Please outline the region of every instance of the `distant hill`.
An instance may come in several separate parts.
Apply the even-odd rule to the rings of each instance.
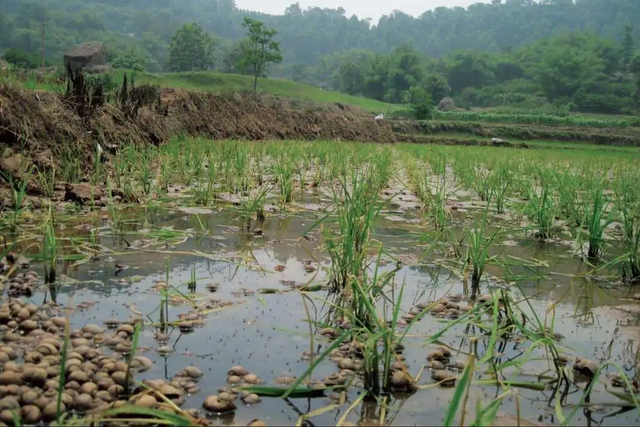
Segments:
[[[184,23],[195,22],[219,37],[221,45],[243,37],[245,32],[241,24],[243,17],[249,15],[261,20],[278,31],[286,64],[318,65],[322,56],[344,50],[360,48],[386,52],[403,43],[411,43],[422,53],[438,57],[459,49],[496,52],[509,51],[542,38],[577,30],[591,29],[600,35],[621,38],[624,26],[640,23],[640,0],[495,0],[490,4],[478,3],[465,8],[457,7],[451,8],[441,7],[424,13],[418,19],[398,11],[384,17],[373,27],[369,21],[347,16],[343,9],[302,8],[296,3],[291,5],[284,15],[273,16],[238,9],[233,0],[140,0],[133,2],[122,0],[3,0],[0,4],[0,51],[9,47],[18,47],[32,53],[39,53],[41,32],[40,23],[46,22],[46,53],[53,58],[58,58],[64,50],[78,43],[93,39],[106,42],[116,48],[134,48],[145,53],[161,68],[165,61],[167,49],[172,34]]]

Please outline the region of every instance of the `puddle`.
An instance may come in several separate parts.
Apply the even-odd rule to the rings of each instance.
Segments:
[[[136,379],[169,379],[189,365],[197,366],[204,374],[199,393],[186,397],[185,407],[200,408],[204,399],[226,384],[228,370],[235,365],[241,365],[270,384],[279,376],[298,376],[309,367],[305,354],[320,351],[327,342],[317,335],[312,347],[305,307],[298,292],[291,292],[292,285],[326,284],[329,260],[320,247],[321,236],[316,232],[314,240],[300,239],[317,218],[310,211],[283,218],[272,216],[261,225],[262,235],[242,231],[236,212],[229,209],[214,213],[181,209],[172,216],[159,210],[147,217],[147,234],[185,233],[175,244],[146,246],[134,243],[138,234],[124,234],[121,239],[114,236],[101,236],[98,243],[114,251],[110,256],[76,266],[67,261],[61,270],[63,279],[57,293],[57,302],[63,306],[87,305],[86,310],[76,310],[70,319],[74,328],[153,312],[145,321],[157,323],[161,297],[156,285],[167,282],[186,293],[185,283],[196,276],[196,304],[229,302],[215,309],[192,333],[182,333],[178,327],[168,331],[171,354],[162,357],[157,351],[162,345],[155,340],[157,328],[146,325],[140,335],[141,355],[154,360],[154,366]],[[550,265],[543,270],[557,273],[553,280],[535,279],[519,283],[534,312],[544,315],[550,301],[558,301],[555,308],[555,332],[564,336],[562,343],[574,355],[589,357],[602,363],[610,360],[620,363],[635,372],[635,360],[624,359],[637,351],[637,305],[615,308],[622,298],[630,298],[628,290],[604,290],[569,276],[580,270],[580,261],[572,257],[556,257],[564,253],[562,248],[551,247],[541,255],[538,246],[505,239],[501,251],[518,258],[546,260]],[[433,265],[404,265],[396,273],[396,283],[405,283],[403,309],[418,301],[432,301],[464,291],[456,271]],[[224,417],[224,423],[244,424],[257,417],[271,425],[295,423],[301,414],[309,413],[332,403],[331,398],[282,400],[263,398],[261,403],[240,406],[233,416]],[[418,391],[410,396],[390,396],[389,404],[403,408],[388,423],[392,425],[408,425],[428,419],[442,421],[455,388],[436,388]],[[392,254],[400,254],[417,263],[424,254],[416,248],[420,235],[396,227],[400,213],[382,218],[377,223],[376,236]],[[443,328],[443,320],[428,315],[414,326],[404,343],[407,368],[415,376],[425,364],[428,351],[423,345],[425,338]],[[522,416],[533,421],[556,422],[553,403],[546,402],[552,393],[518,389]],[[469,336],[475,335],[481,346],[487,346],[488,337],[461,324],[454,326],[441,341],[454,350],[452,358],[465,362]],[[486,405],[498,391],[492,386],[473,387],[469,397],[471,408],[478,402]],[[550,367],[547,361],[531,360],[517,376],[535,382],[536,375]],[[501,350],[505,361],[524,356],[527,346],[505,341]],[[380,408],[370,405],[347,418],[357,423],[362,417],[378,418]],[[336,371],[332,363],[323,361],[313,372],[312,379],[324,378]],[[622,425],[637,421],[636,413],[631,412],[607,420],[607,425]],[[169,317],[174,319],[190,310],[188,303],[169,307]],[[332,424],[336,422],[335,413],[328,412],[313,418],[315,424]],[[596,385],[592,401],[611,401],[604,388]],[[51,295],[39,289],[28,300],[38,304]],[[199,222],[205,225],[206,235],[198,237],[183,230],[194,230]],[[587,418],[581,413],[574,418],[575,425],[587,425]],[[311,309],[311,317],[321,311],[319,298]],[[431,384],[429,371],[424,372],[420,384]],[[348,402],[358,398],[355,390],[347,394]],[[604,409],[592,418],[601,418],[611,411]],[[405,214],[406,225],[417,218]],[[266,288],[274,293],[259,293]],[[545,358],[537,349],[534,355]]]
[[[502,399],[494,425],[511,425],[518,411],[524,425],[560,425],[556,407],[560,405],[565,416],[575,411],[570,425],[633,425],[639,422],[638,412],[621,398],[624,388],[616,387],[607,376],[618,371],[609,365],[584,401],[588,380],[572,372],[576,357],[587,358],[599,366],[614,364],[630,379],[636,379],[640,307],[634,301],[635,288],[619,286],[618,279],[594,275],[572,251],[572,241],[564,236],[544,241],[531,238],[517,214],[492,212],[484,236],[500,231],[487,252],[505,265],[487,264],[478,301],[468,302],[468,276],[452,242],[462,242],[481,216],[486,203],[475,200],[473,191],[457,190],[447,203],[448,234],[443,239],[424,219],[419,198],[396,183],[387,192],[391,199],[379,216],[370,237],[384,248],[377,273],[380,280],[393,272],[393,280],[384,285],[398,306],[397,335],[410,326],[395,361],[418,381],[410,392],[383,393],[379,400],[362,401],[364,377],[351,375],[345,367],[358,369],[359,359],[331,339],[346,331],[358,329],[353,326],[326,330],[331,261],[323,245],[336,223],[318,224],[333,208],[333,194],[324,188],[308,189],[285,208],[270,193],[264,204],[265,221],[247,220],[241,208],[246,198],[228,192],[217,195],[225,202],[212,208],[177,206],[175,199],[188,199],[188,187],[174,187],[172,207],[151,206],[94,212],[60,209],[55,235],[65,239],[55,285],[42,285],[43,264],[37,261],[47,237],[25,233],[18,249],[32,259],[30,266],[17,268],[21,276],[4,284],[4,303],[10,318],[0,317],[4,341],[23,326],[9,324],[22,310],[8,295],[20,291],[20,300],[42,307],[51,316],[61,316],[71,307],[71,330],[88,329],[75,336],[107,354],[115,348],[114,363],[121,360],[136,321],[107,330],[109,323],[138,319],[142,323],[136,355],[153,361],[146,371],[135,373],[135,380],[162,380],[180,387],[181,408],[197,408],[216,425],[246,425],[257,418],[268,425],[294,425],[304,417],[306,425],[378,425],[382,416],[384,425],[442,425],[457,387],[438,385],[439,370],[460,382],[472,351],[475,355],[473,382],[468,390],[465,425],[475,421],[476,409],[485,409],[496,399]],[[230,369],[240,366],[272,388],[290,383],[314,366],[305,386],[332,387],[328,380],[354,381],[345,389],[329,389],[320,397],[295,396],[285,399],[263,396],[259,402],[248,403],[238,396],[233,413],[221,415],[202,409],[206,398],[232,392]],[[533,344],[551,339],[569,362],[565,369],[569,381],[553,382],[557,367],[547,347]],[[380,298],[377,308],[391,323],[395,308]],[[12,345],[32,351],[33,340],[16,334]],[[204,374],[198,381],[185,381],[184,370],[196,368]],[[331,346],[338,350],[315,366],[314,361]],[[500,330],[492,330],[493,306],[500,321]],[[536,322],[553,330],[544,335],[534,327]],[[507,304],[517,305],[517,311],[507,311]],[[446,346],[449,357],[437,346]],[[373,250],[367,260],[376,260]],[[457,411],[455,424],[463,411]]]

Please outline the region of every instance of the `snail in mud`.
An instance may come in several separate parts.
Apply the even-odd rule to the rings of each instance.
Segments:
[[[241,377],[243,377],[249,374],[250,372],[243,367],[241,366],[234,366],[227,373],[229,376],[233,375]]]
[[[402,391],[416,391],[416,386],[414,380],[404,371],[398,370],[392,372],[389,381],[390,385],[393,390]]]
[[[577,357],[575,361],[573,366],[573,370],[578,373],[587,377],[592,378],[598,370],[599,368],[598,364],[590,360],[585,358]]]
[[[437,370],[432,372],[432,379],[439,383],[443,386],[453,386],[455,383],[456,377],[452,375],[451,375],[445,370]]]
[[[206,398],[203,404],[204,409],[208,411],[221,414],[231,412],[235,410],[236,408],[235,404],[231,401],[219,399],[221,398],[217,395],[213,395]]]

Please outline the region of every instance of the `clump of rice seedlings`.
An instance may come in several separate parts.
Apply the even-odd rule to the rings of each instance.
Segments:
[[[585,211],[585,216],[584,225],[586,228],[586,234],[583,229],[578,237],[580,241],[586,241],[588,245],[587,254],[588,261],[593,261],[597,260],[601,257],[603,248],[605,241],[603,237],[604,231],[608,225],[612,223],[614,219],[614,211],[610,210],[611,204],[604,196],[602,186],[598,185],[589,192],[589,196],[585,203],[589,203]]]
[[[253,216],[255,215],[257,221],[261,222],[265,220],[264,205],[266,197],[269,191],[269,187],[265,185],[247,192],[246,192],[241,203],[241,218],[243,218],[245,222],[244,227],[246,231],[251,231],[253,227],[252,222]]]
[[[622,232],[621,242],[625,253],[614,262],[621,265],[623,281],[634,283],[640,281],[640,200],[638,192],[634,184],[628,181],[624,181],[620,190],[618,206],[622,222]]]
[[[481,201],[487,201],[489,197],[490,180],[491,170],[493,170],[493,164],[480,163],[477,159],[472,166],[471,170],[473,178],[471,182],[471,187],[476,193]]]
[[[442,230],[446,227],[447,221],[447,216],[446,202],[451,194],[447,192],[447,185],[446,174],[440,175],[433,174],[426,168],[424,164],[414,165],[411,162],[407,167],[407,171],[415,193],[421,201],[427,218],[437,230]]]
[[[557,205],[560,215],[567,220],[570,225],[579,228],[584,220],[584,213],[581,208],[582,206],[580,198],[580,193],[581,183],[584,183],[587,177],[578,175],[575,171],[569,168],[559,168],[553,168],[552,172],[555,182],[555,188],[557,191]]]
[[[554,233],[555,209],[555,205],[553,197],[553,188],[551,182],[551,175],[548,169],[538,170],[538,178],[536,181],[538,188],[531,186],[528,193],[528,199],[524,206],[524,213],[532,219],[537,229],[535,237],[542,240],[552,237]]]
[[[60,167],[60,177],[62,181],[73,183],[79,182],[82,180],[84,173],[84,165],[82,164],[83,152],[81,148],[76,144],[63,144],[59,147],[57,147],[57,153],[56,157],[59,161]]]
[[[332,262],[331,279],[331,293],[339,293],[349,288],[350,279],[361,276],[365,266],[367,245],[374,223],[385,203],[377,198],[379,187],[372,188],[373,180],[360,169],[355,169],[339,178],[339,182],[332,187],[336,215],[338,223],[338,231],[334,232],[327,228],[323,229],[325,245]]]
[[[151,194],[152,180],[152,165],[153,159],[151,149],[146,147],[138,147],[135,151],[135,160],[133,164],[129,164],[130,170],[132,167],[141,189],[144,196],[148,196]]]
[[[21,214],[23,205],[26,198],[26,190],[32,175],[33,168],[32,168],[22,174],[22,176],[18,182],[14,181],[13,176],[7,174],[0,170],[2,177],[9,185],[11,189],[11,200],[13,207],[13,211],[11,215],[10,226],[12,233],[15,232],[18,224],[18,220]]]
[[[231,166],[233,187],[233,192],[244,192],[249,190],[251,178],[249,174],[249,168],[248,145],[243,142],[234,142],[230,153],[232,162]]]
[[[496,163],[488,178],[489,192],[491,193],[491,197],[495,202],[496,211],[500,214],[504,213],[507,193],[512,183],[513,174],[507,161],[500,161]]]
[[[207,160],[206,176],[202,179],[198,180],[194,193],[195,203],[201,205],[208,205],[210,201],[215,200],[215,189],[217,178],[217,173],[216,164],[211,154],[209,154]]]
[[[284,152],[281,157],[275,160],[273,167],[273,169],[280,192],[280,198],[281,206],[283,207],[292,201],[293,187],[294,163]]]
[[[42,171],[35,167],[35,176],[38,183],[38,186],[41,190],[44,197],[49,198],[53,198],[55,189],[56,181],[56,168],[54,163],[52,161],[52,165],[48,170]]]
[[[466,242],[466,250],[462,260],[463,262],[464,280],[465,284],[471,281],[471,298],[475,300],[480,288],[480,282],[485,272],[486,266],[491,262],[495,260],[495,257],[489,255],[489,249],[499,233],[499,229],[491,234],[487,234],[487,227],[488,205],[485,210],[480,224],[476,223],[475,227],[467,231],[461,240]]]
[[[173,170],[174,166],[172,157],[168,155],[160,155],[158,159],[159,168],[158,166],[157,185],[158,191],[162,193],[168,193],[168,188],[172,181],[173,177]]]

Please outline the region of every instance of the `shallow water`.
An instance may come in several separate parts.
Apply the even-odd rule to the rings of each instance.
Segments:
[[[102,323],[111,318],[123,320],[136,313],[149,314],[148,322],[158,322],[159,292],[152,287],[166,280],[173,286],[185,285],[194,270],[201,301],[212,298],[234,303],[210,314],[205,325],[188,334],[172,329],[170,344],[176,352],[168,356],[159,356],[152,326],[147,325],[142,332],[139,350],[156,362],[154,368],[135,378],[170,378],[191,363],[206,373],[199,383],[202,391],[188,398],[184,407],[201,407],[204,398],[225,385],[229,367],[240,364],[270,384],[278,375],[300,376],[310,364],[301,356],[312,347],[317,354],[328,341],[315,334],[311,343],[306,311],[299,293],[291,290],[290,282],[325,284],[329,260],[319,247],[322,239],[318,229],[308,230],[325,214],[302,209],[290,214],[272,214],[261,226],[261,236],[243,231],[237,210],[214,208],[212,213],[196,215],[179,210],[153,209],[123,212],[124,216],[138,219],[124,227],[123,239],[108,235],[109,225],[97,215],[78,217],[77,221],[102,228],[97,242],[115,252],[77,266],[65,262],[56,301],[66,306],[93,303],[88,309],[74,312],[72,319],[73,328]],[[514,268],[514,274],[530,278],[519,280],[520,292],[529,297],[530,309],[543,319],[550,302],[555,302],[555,332],[563,335],[561,343],[571,356],[585,356],[603,363],[609,361],[622,365],[629,377],[634,379],[639,332],[637,315],[626,314],[612,307],[628,303],[634,289],[617,287],[575,276],[585,269],[564,244],[539,245],[516,231],[505,236],[492,249],[492,254],[502,258],[537,259],[548,264],[530,269]],[[416,301],[430,301],[463,291],[460,268],[445,268],[441,262],[445,255],[426,252],[416,211],[393,211],[381,213],[375,236],[389,252],[408,262],[396,273],[395,284],[405,284],[402,308],[407,311]],[[386,423],[393,425],[441,425],[454,389],[437,387],[391,396],[389,403],[399,410],[388,412]],[[221,424],[244,424],[258,417],[270,425],[293,424],[303,415],[335,402],[326,397],[317,399],[268,399],[250,407],[241,403],[233,415],[214,419]],[[579,409],[571,425],[627,425],[640,422],[636,410],[610,417],[621,408],[610,404],[618,400],[597,383],[590,399],[600,406]],[[415,324],[404,342],[409,372],[415,376],[426,362],[425,338],[443,328],[447,322],[428,315]],[[558,424],[552,390],[541,392],[518,387],[520,416],[533,421]],[[480,350],[488,344],[488,336],[458,324],[448,331],[440,341],[461,352],[451,357],[464,363],[469,347],[469,336],[476,335]],[[509,371],[510,380],[537,382],[538,376],[554,366],[546,360],[532,360],[519,372]],[[484,407],[501,393],[496,386],[473,386],[470,391],[468,424],[473,420],[474,407],[479,401]],[[308,420],[315,425],[334,425],[359,392],[352,387],[346,405]],[[347,416],[353,422],[380,417],[380,405],[362,404]],[[502,362],[523,356],[530,343],[505,342]],[[326,360],[315,369],[312,379],[321,379],[336,371],[334,364]],[[516,415],[515,397],[511,396],[504,400],[500,413]],[[571,385],[563,405],[574,405],[581,394]],[[158,244],[159,229],[176,231],[169,241]],[[463,212],[454,217],[455,224],[468,224],[474,216]],[[189,310],[189,306],[170,306],[170,319]],[[86,234],[70,223],[64,231],[66,235]],[[483,290],[496,289],[505,284],[493,280],[483,284]],[[420,386],[433,383],[427,369],[421,377]],[[38,304],[47,296],[43,289],[30,298]],[[319,298],[309,312],[313,318],[321,312]],[[487,271],[487,276],[501,276],[501,269],[494,266]],[[537,349],[530,356],[547,360],[547,355]],[[220,284],[215,294],[207,291],[206,284]],[[309,261],[318,271],[307,273],[304,266]],[[259,289],[276,289],[282,293],[262,294]],[[273,271],[276,265],[285,265],[283,272]],[[135,248],[147,242],[154,244],[143,249]],[[490,225],[497,228],[500,223],[495,219]],[[564,406],[565,415],[573,408]]]

